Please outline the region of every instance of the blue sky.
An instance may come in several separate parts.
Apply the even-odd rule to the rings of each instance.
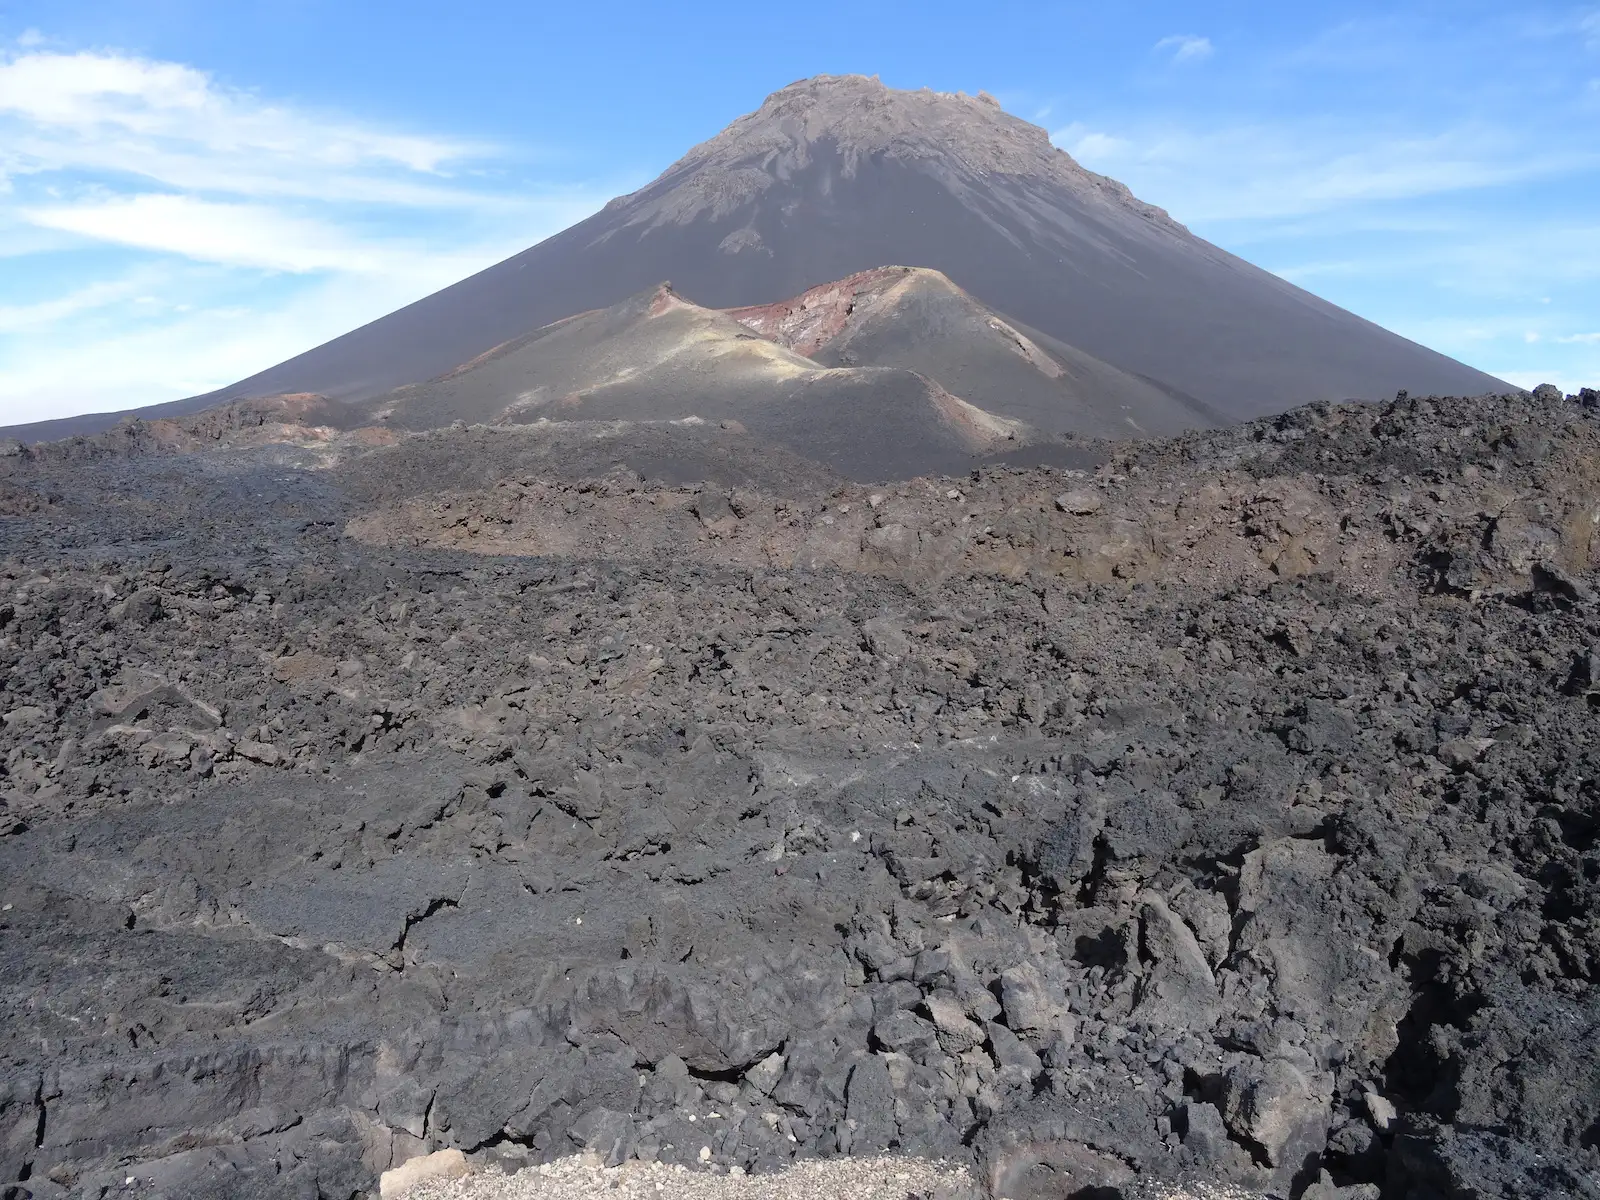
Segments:
[[[882,3],[525,4],[508,0],[226,0],[0,0],[0,423],[137,405],[196,393],[249,374],[525,247],[638,185],[781,85],[816,72],[880,74],[891,86],[992,92],[1092,168],[1113,175],[1211,240],[1371,319],[1519,384],[1600,385],[1600,3],[1443,3]]]

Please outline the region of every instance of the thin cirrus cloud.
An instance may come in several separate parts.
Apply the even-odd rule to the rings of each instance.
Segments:
[[[1525,343],[1536,344],[1543,342],[1552,342],[1559,345],[1600,345],[1600,332],[1594,332],[1565,335],[1560,335],[1549,337],[1537,331],[1528,331],[1523,335]]]
[[[1597,151],[1566,147],[1530,147],[1495,130],[1470,123],[1435,133],[1375,137],[1366,130],[1347,131],[1310,122],[1197,129],[1165,124],[1116,134],[1078,122],[1053,132],[1051,140],[1091,167],[1118,176],[1144,197],[1160,204],[1163,196],[1182,195],[1176,216],[1189,221],[1249,221],[1298,217],[1368,201],[1400,200],[1554,176],[1600,162]]]
[[[281,165],[319,169],[393,166],[430,174],[483,149],[445,139],[375,130],[345,121],[305,114],[217,86],[206,74],[186,65],[103,53],[62,54],[37,52],[21,55],[0,68],[0,114],[12,118],[58,142],[54,152],[36,155],[41,166],[53,167],[76,162],[95,167],[106,162],[108,136],[134,151],[152,148],[244,159],[264,157]],[[34,155],[25,151],[17,155],[25,164]]]
[[[257,203],[220,202],[187,195],[147,193],[80,204],[19,210],[22,218],[39,227],[134,249],[180,256],[198,262],[295,274],[329,272],[456,277],[451,273],[469,270],[483,252],[476,248],[449,253],[395,239],[355,238],[336,225]]]
[[[1169,55],[1173,62],[1178,63],[1198,61],[1210,57],[1214,52],[1214,47],[1209,38],[1195,35],[1172,35],[1161,39],[1155,44],[1154,51]]]
[[[29,332],[48,328],[62,321],[136,296],[140,290],[139,280],[129,278],[120,280],[93,283],[69,293],[48,300],[27,304],[0,305],[0,335]]]
[[[508,151],[476,140],[379,127],[341,114],[310,111],[229,87],[190,65],[110,52],[54,53],[38,34],[25,34],[9,56],[0,48],[0,257],[8,264],[0,279],[0,424],[156,402],[218,387],[385,313],[491,263],[594,211],[612,191],[512,179]]]
[[[513,198],[460,185],[459,168],[498,155],[499,148],[484,142],[394,132],[366,126],[341,117],[302,111],[217,85],[208,75],[186,65],[104,53],[63,54],[34,51],[0,65],[0,180],[69,172],[111,176],[178,189],[263,197],[294,197],[327,202],[365,202],[407,206],[505,211],[514,206]]]

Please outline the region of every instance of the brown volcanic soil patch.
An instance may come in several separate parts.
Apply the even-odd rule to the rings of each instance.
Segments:
[[[1244,476],[1191,492],[1173,492],[1156,481],[1132,481],[1112,465],[1095,477],[1067,471],[982,469],[963,481],[923,479],[883,486],[839,485],[823,499],[788,498],[749,488],[662,487],[624,471],[600,480],[566,484],[528,475],[502,479],[486,490],[419,496],[372,510],[351,520],[345,532],[361,541],[394,546],[445,548],[494,555],[572,555],[585,548],[622,560],[645,562],[684,557],[719,567],[816,570],[830,568],[933,584],[956,575],[1096,581],[1159,579],[1175,568],[1217,587],[1333,571],[1362,588],[1381,586],[1394,562],[1392,543],[1374,533],[1341,532],[1341,522],[1350,518],[1309,475],[1261,483]],[[1094,512],[1064,512],[1056,497],[1073,496],[1066,504]]]

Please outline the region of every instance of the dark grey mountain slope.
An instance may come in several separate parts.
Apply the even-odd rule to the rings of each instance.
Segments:
[[[1087,171],[1051,144],[1045,131],[1004,113],[986,98],[892,90],[864,77],[817,77],[783,89],[637,192],[614,201],[597,215],[467,280],[201,400],[300,391],[355,401],[440,375],[505,341],[577,312],[609,306],[665,278],[700,304],[717,307],[763,304],[887,262],[936,268],[986,305],[1121,369],[1197,399],[1231,420],[1247,418],[1315,399],[1383,396],[1403,387],[1418,392],[1478,393],[1503,388],[1500,382],[1343,311],[1195,237],[1115,182]],[[84,417],[73,433],[100,427]]]

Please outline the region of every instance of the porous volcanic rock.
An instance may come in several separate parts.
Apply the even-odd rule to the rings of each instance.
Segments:
[[[0,463],[0,1177],[16,1196],[362,1196],[410,1158],[454,1148],[477,1169],[517,1169],[573,1156],[759,1172],[811,1156],[905,1154],[963,1162],[993,1195],[1139,1197],[1193,1182],[1320,1200],[1598,1196],[1600,1108],[1600,606],[1595,588],[1600,442],[1595,405],[1519,394],[1308,408],[1236,428],[1111,447],[1084,469],[1001,466],[871,486],[746,448],[734,431],[668,424],[444,429],[370,447],[339,433],[255,445],[257,425],[185,453],[158,439],[87,456],[29,448]],[[626,463],[724,463],[732,479],[663,478]]]

